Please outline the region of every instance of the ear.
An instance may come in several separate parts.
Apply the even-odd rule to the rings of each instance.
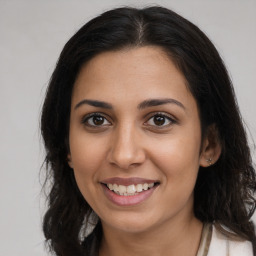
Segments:
[[[203,138],[201,151],[200,158],[200,166],[205,167],[207,167],[216,163],[219,158],[221,154],[221,146],[219,138],[219,134],[217,128],[215,124],[211,125],[207,128],[207,129],[205,137]]]
[[[67,160],[70,167],[71,168],[73,169],[73,164],[70,152],[67,157]]]

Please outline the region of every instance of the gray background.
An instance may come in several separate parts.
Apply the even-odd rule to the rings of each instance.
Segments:
[[[47,84],[59,54],[66,41],[88,20],[106,10],[121,5],[143,6],[156,3],[173,9],[196,24],[212,39],[223,58],[228,68],[234,84],[242,114],[251,132],[250,143],[256,139],[256,103],[255,99],[256,91],[255,81],[256,65],[256,14],[256,0],[209,0],[129,1],[114,0],[110,1],[96,0],[91,1],[43,0],[39,1],[17,0],[0,1],[0,114],[1,118],[0,149],[1,168],[0,179],[0,256],[39,256],[46,255],[44,248],[44,239],[40,227],[45,204],[41,192],[41,186],[39,180],[39,172],[43,159],[44,150],[40,141],[39,124],[40,109]],[[256,160],[254,151],[254,161]]]

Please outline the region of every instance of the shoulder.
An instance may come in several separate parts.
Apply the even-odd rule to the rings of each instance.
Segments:
[[[242,240],[234,240],[230,238],[218,231],[214,225],[213,224],[212,231],[212,237],[209,249],[208,256],[217,256],[215,255],[222,256],[243,256],[241,255],[248,256],[253,256],[253,254],[252,243],[248,241]]]

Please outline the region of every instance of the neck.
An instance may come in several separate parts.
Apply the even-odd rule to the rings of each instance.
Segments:
[[[164,255],[173,256],[179,255],[188,256],[196,256],[200,242],[203,224],[193,216],[192,216],[185,221],[167,221],[161,225],[152,228],[143,232],[133,233],[125,232],[118,230],[114,230],[103,223],[103,236],[99,256],[120,256],[118,255],[126,256],[130,255],[139,256],[166,256]]]

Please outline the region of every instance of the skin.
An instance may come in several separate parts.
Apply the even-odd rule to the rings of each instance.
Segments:
[[[73,169],[78,186],[83,196],[97,214],[101,220],[103,229],[103,237],[99,255],[148,255],[188,255],[195,256],[197,252],[203,224],[195,218],[193,211],[193,192],[198,172],[199,166],[208,166],[207,159],[211,158],[212,162],[216,161],[220,153],[220,149],[217,143],[210,143],[207,137],[202,142],[199,114],[196,102],[186,85],[186,81],[183,75],[159,47],[143,47],[103,53],[95,57],[82,68],[75,83],[72,96],[69,139],[70,145],[69,164]],[[126,178],[137,177],[159,181],[160,185],[155,189],[151,196],[139,204],[128,206],[119,206],[110,201],[104,194],[100,181],[114,177]],[[138,109],[138,105],[142,102],[149,99],[167,99],[173,99],[182,104],[170,103]],[[112,105],[112,110],[80,103],[85,99],[103,101]],[[92,113],[99,113],[104,117],[101,125],[95,125],[92,118],[86,117]],[[156,125],[154,116],[160,113],[165,116],[163,125]]]

